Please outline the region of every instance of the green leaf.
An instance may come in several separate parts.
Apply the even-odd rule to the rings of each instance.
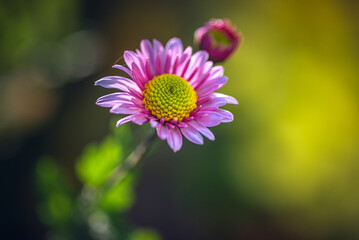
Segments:
[[[121,163],[128,154],[130,149],[128,146],[132,139],[130,131],[128,127],[123,126],[114,130],[114,136],[108,137],[103,141],[100,145],[90,144],[86,147],[82,155],[76,165],[77,172],[79,177],[81,181],[88,185],[93,186],[98,186],[102,184],[108,177],[112,170]]]
[[[103,198],[101,206],[106,210],[109,211],[124,211],[129,209],[132,205],[134,201],[133,180],[133,179],[132,175],[127,175],[122,181],[107,192]]]
[[[64,174],[59,167],[55,161],[50,157],[43,157],[37,162],[36,167],[36,173],[37,187],[41,194],[45,196],[52,192],[61,190],[62,191],[69,191],[69,186],[65,179]]]
[[[119,164],[122,157],[122,146],[116,142],[116,140],[112,137],[108,137],[100,146],[92,145],[87,146],[82,155],[80,159],[77,163],[77,172],[81,180],[86,184],[93,186],[97,186],[103,183],[107,178],[110,172]]]
[[[46,201],[45,201],[39,204],[38,211],[40,217],[43,222],[52,225],[60,225],[65,224],[69,222],[71,218],[72,208],[72,204],[70,196],[60,192],[53,192],[47,197]]]

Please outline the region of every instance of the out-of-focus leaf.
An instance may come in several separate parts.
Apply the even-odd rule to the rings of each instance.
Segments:
[[[108,211],[124,211],[129,209],[132,205],[134,200],[133,183],[133,179],[132,175],[128,175],[123,179],[121,183],[117,184],[117,185],[107,192],[103,199],[101,206]]]
[[[93,186],[98,186],[102,184],[108,177],[112,170],[121,163],[126,156],[128,147],[128,143],[132,138],[129,130],[125,127],[121,127],[120,129],[116,130],[114,137],[110,137],[106,138],[100,146],[92,144],[87,146],[79,160],[76,167],[79,178],[86,184]]]
[[[45,196],[54,191],[69,191],[69,185],[67,184],[62,172],[61,171],[54,160],[52,158],[48,157],[43,157],[37,162],[36,169],[36,177],[38,190],[39,190],[41,194]]]
[[[161,238],[159,234],[153,230],[149,229],[141,228],[139,229],[137,229],[130,235],[129,240],[161,240]]]
[[[47,197],[45,201],[40,204],[38,209],[39,215],[42,221],[47,224],[54,225],[65,224],[70,220],[71,216],[72,209],[71,200],[70,196],[60,192],[53,192]]]
[[[80,178],[84,183],[90,185],[95,186],[99,185],[105,181],[109,174],[119,162],[120,158],[122,158],[122,146],[118,144],[113,137],[109,137],[100,146],[92,145],[87,146],[83,154],[77,164],[77,171]]]

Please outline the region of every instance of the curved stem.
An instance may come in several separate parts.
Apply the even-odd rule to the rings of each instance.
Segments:
[[[108,190],[117,184],[125,177],[129,170],[130,170],[139,162],[141,158],[155,138],[157,132],[153,129],[151,129],[148,133],[147,135],[131,154],[124,160],[122,164],[116,167],[111,173],[104,185]]]
[[[155,138],[157,132],[152,128],[147,135],[127,158],[123,162],[123,163],[118,166],[112,171],[107,179],[103,185],[97,188],[84,185],[81,191],[78,201],[83,216],[86,216],[83,218],[87,219],[88,215],[96,202],[100,196],[121,182],[128,172],[139,162],[141,158]]]

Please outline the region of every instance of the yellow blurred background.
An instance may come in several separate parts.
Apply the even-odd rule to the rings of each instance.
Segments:
[[[230,12],[232,20],[239,23],[245,37],[243,46],[234,58],[226,64],[227,73],[232,80],[226,87],[230,93],[239,99],[241,107],[233,109],[236,117],[236,133],[245,137],[240,138],[232,137],[230,167],[233,180],[240,186],[246,188],[250,186],[249,194],[270,212],[278,222],[305,239],[317,238],[326,239],[338,232],[343,233],[337,239],[358,239],[359,207],[359,196],[358,153],[359,149],[358,114],[358,20],[357,16],[358,4],[338,1],[259,1],[242,15]]]

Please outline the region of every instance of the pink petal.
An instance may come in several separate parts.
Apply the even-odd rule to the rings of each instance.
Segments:
[[[131,121],[133,115],[131,115],[126,117],[125,117],[121,119],[118,121],[117,122],[116,126],[118,127],[123,124],[128,122]]]
[[[95,86],[101,86],[105,88],[115,88],[124,91],[128,92],[128,87],[131,87],[137,90],[139,90],[139,89],[136,83],[133,81],[127,78],[116,76],[109,76],[102,78],[95,82]]]
[[[153,39],[153,48],[156,55],[157,55],[162,52],[163,52],[164,48],[161,42],[160,43],[157,39]]]
[[[198,131],[207,138],[212,141],[216,140],[215,139],[214,134],[206,127],[201,124],[195,120],[189,122],[186,124],[190,125]]]
[[[146,63],[145,65],[146,59],[149,57],[144,56],[142,52],[137,49],[136,48],[136,52],[138,56],[138,63],[135,64],[138,66],[142,73],[145,78],[148,79],[148,76],[146,74],[147,70],[146,72]]]
[[[153,128],[157,128],[159,125],[159,124],[158,120],[154,119],[151,119],[150,122],[151,127]]]
[[[220,109],[215,109],[217,110],[213,110],[218,113],[222,116],[222,122],[232,122],[234,118],[232,113],[226,110]]]
[[[150,41],[146,39],[147,40],[142,40],[140,44],[142,53],[143,53],[145,57],[151,58],[151,56],[153,60],[154,54],[154,53],[151,42]]]
[[[175,58],[175,60],[173,66],[170,68],[172,69],[171,72],[172,74],[176,74],[174,73],[178,70],[177,69],[179,58],[178,54]]]
[[[133,98],[134,100],[134,97],[124,92],[116,92],[118,93],[114,93],[103,96],[99,98],[98,99],[96,103],[98,105],[104,107],[112,107],[115,105],[125,103],[130,103]]]
[[[213,84],[220,84],[222,86],[227,82],[228,78],[229,77],[223,76],[219,76],[221,77],[212,78],[208,78],[206,82],[205,81],[205,86]]]
[[[134,96],[137,97],[137,98],[142,100],[143,98],[142,93],[139,92],[141,91],[135,90],[135,89],[131,87],[127,87],[128,91]]]
[[[181,67],[182,69],[180,73],[178,73],[179,75],[180,76],[184,78],[184,76],[186,73],[190,64],[190,56],[189,59],[185,62],[184,62],[182,67]]]
[[[165,140],[166,140],[169,134],[169,130],[167,126],[164,124],[160,125],[157,129],[157,135],[158,135],[160,139]]]
[[[133,98],[132,97],[131,102],[137,106],[137,107],[145,109],[144,108],[144,106],[143,101],[142,101],[137,98]]]
[[[214,91],[218,90],[221,86],[219,85],[212,85],[210,86],[208,87],[210,88],[207,88],[201,91],[202,92],[198,91],[197,90],[198,102],[202,102],[202,100],[209,97]]]
[[[132,67],[133,77],[135,81],[138,85],[141,88],[139,89],[144,89],[144,86],[146,83],[147,82],[145,77],[144,76],[144,75],[139,68],[135,63],[132,63]]]
[[[170,71],[171,63],[171,55],[172,54],[168,53],[164,61],[164,71],[162,72],[167,73],[171,72]]]
[[[161,75],[162,73],[162,69],[161,58],[160,54],[158,54],[156,59],[156,63],[154,64],[156,64],[155,69],[156,67],[156,75]]]
[[[195,90],[199,88],[201,86],[206,82],[210,75],[210,70],[213,64],[213,62],[209,61],[205,63],[200,73],[197,75],[195,80],[192,81],[194,81],[193,84],[192,84]]]
[[[198,122],[207,127],[211,127],[219,125],[222,121],[222,117],[219,113],[211,111],[207,111],[209,112],[199,112],[195,117]]]
[[[148,78],[148,80],[151,80],[153,78],[154,74],[153,74],[151,69],[153,68],[150,66],[150,60],[148,59],[146,59],[146,71]]]
[[[182,64],[183,63],[189,60],[190,60],[190,58],[192,55],[192,47],[190,46],[188,46],[184,51],[182,55],[180,63]]]
[[[136,63],[135,64],[140,66],[140,63],[139,58],[137,54],[131,51],[125,51],[123,56],[126,63],[128,67],[132,70],[132,63]]]
[[[181,40],[178,38],[173,38],[169,40],[166,45],[165,50],[167,52],[171,51],[173,55],[182,54],[183,48],[183,46]]]
[[[179,61],[179,64],[174,74],[181,76],[183,76],[183,74],[187,69],[188,65],[189,67],[192,52],[192,48],[191,47],[187,47],[185,51],[183,53]]]
[[[121,70],[128,74],[131,78],[133,77],[131,71],[127,68],[121,65],[118,65],[116,64],[111,67],[119,69]]]
[[[216,66],[212,67],[211,72],[210,78],[215,78],[223,76],[224,72],[224,70],[223,66],[217,65],[219,66]]]
[[[118,127],[123,124],[128,122],[131,121],[136,124],[141,125],[149,120],[145,117],[147,116],[143,114],[133,114],[135,115],[131,115],[121,119],[117,122],[116,126]]]
[[[176,127],[174,125],[169,122],[165,122],[166,126],[170,129],[174,129]]]
[[[206,97],[202,97],[198,98],[197,103],[198,107],[199,106],[205,103],[213,98],[212,96],[208,96]]]
[[[203,138],[199,132],[197,130],[190,126],[186,127],[181,129],[182,134],[190,141],[196,144],[202,145],[203,143]]]
[[[199,67],[203,67],[201,66],[207,61],[208,57],[208,53],[204,51],[198,51],[191,57],[191,61],[187,71],[184,75],[184,78],[189,81],[189,77],[192,75],[193,75],[194,70]]]
[[[210,100],[201,105],[203,111],[204,110],[210,110],[217,109],[219,107],[226,105],[227,103],[224,99],[218,98],[220,99],[214,98]]]
[[[208,96],[223,86],[228,80],[228,78],[224,76],[216,79],[210,80],[212,81],[206,81],[206,83],[201,86],[197,91],[197,95],[199,96],[199,100],[203,99],[203,98]]]
[[[190,81],[191,86],[192,81],[191,81],[193,77],[197,74],[198,70],[198,68],[200,67],[196,66],[191,73],[187,78],[185,76],[185,78],[189,83]]]
[[[179,128],[183,128],[187,127],[187,124],[183,122],[178,122],[177,125]]]
[[[147,63],[148,66],[147,67],[149,72],[150,72],[149,76],[152,75],[152,76],[155,75],[155,52],[150,41],[148,40],[142,40],[141,43],[141,49],[148,62]],[[151,76],[150,79],[152,79]]]
[[[225,100],[227,104],[233,104],[237,105],[238,103],[238,102],[234,97],[220,93],[214,93],[212,94],[215,98],[219,99],[217,98],[223,99]]]
[[[115,106],[111,108],[110,112],[116,114],[135,114],[140,112],[140,111],[137,107],[133,107],[133,104],[130,108],[127,104],[118,104],[120,105],[115,105]]]
[[[167,141],[171,149],[175,152],[179,151],[181,149],[182,145],[182,136],[178,128],[176,127],[172,129],[171,128],[169,134],[167,138]]]
[[[149,121],[146,116],[147,115],[141,114],[135,114],[137,115],[133,115],[132,120],[132,122],[138,125],[142,125],[147,122]]]

